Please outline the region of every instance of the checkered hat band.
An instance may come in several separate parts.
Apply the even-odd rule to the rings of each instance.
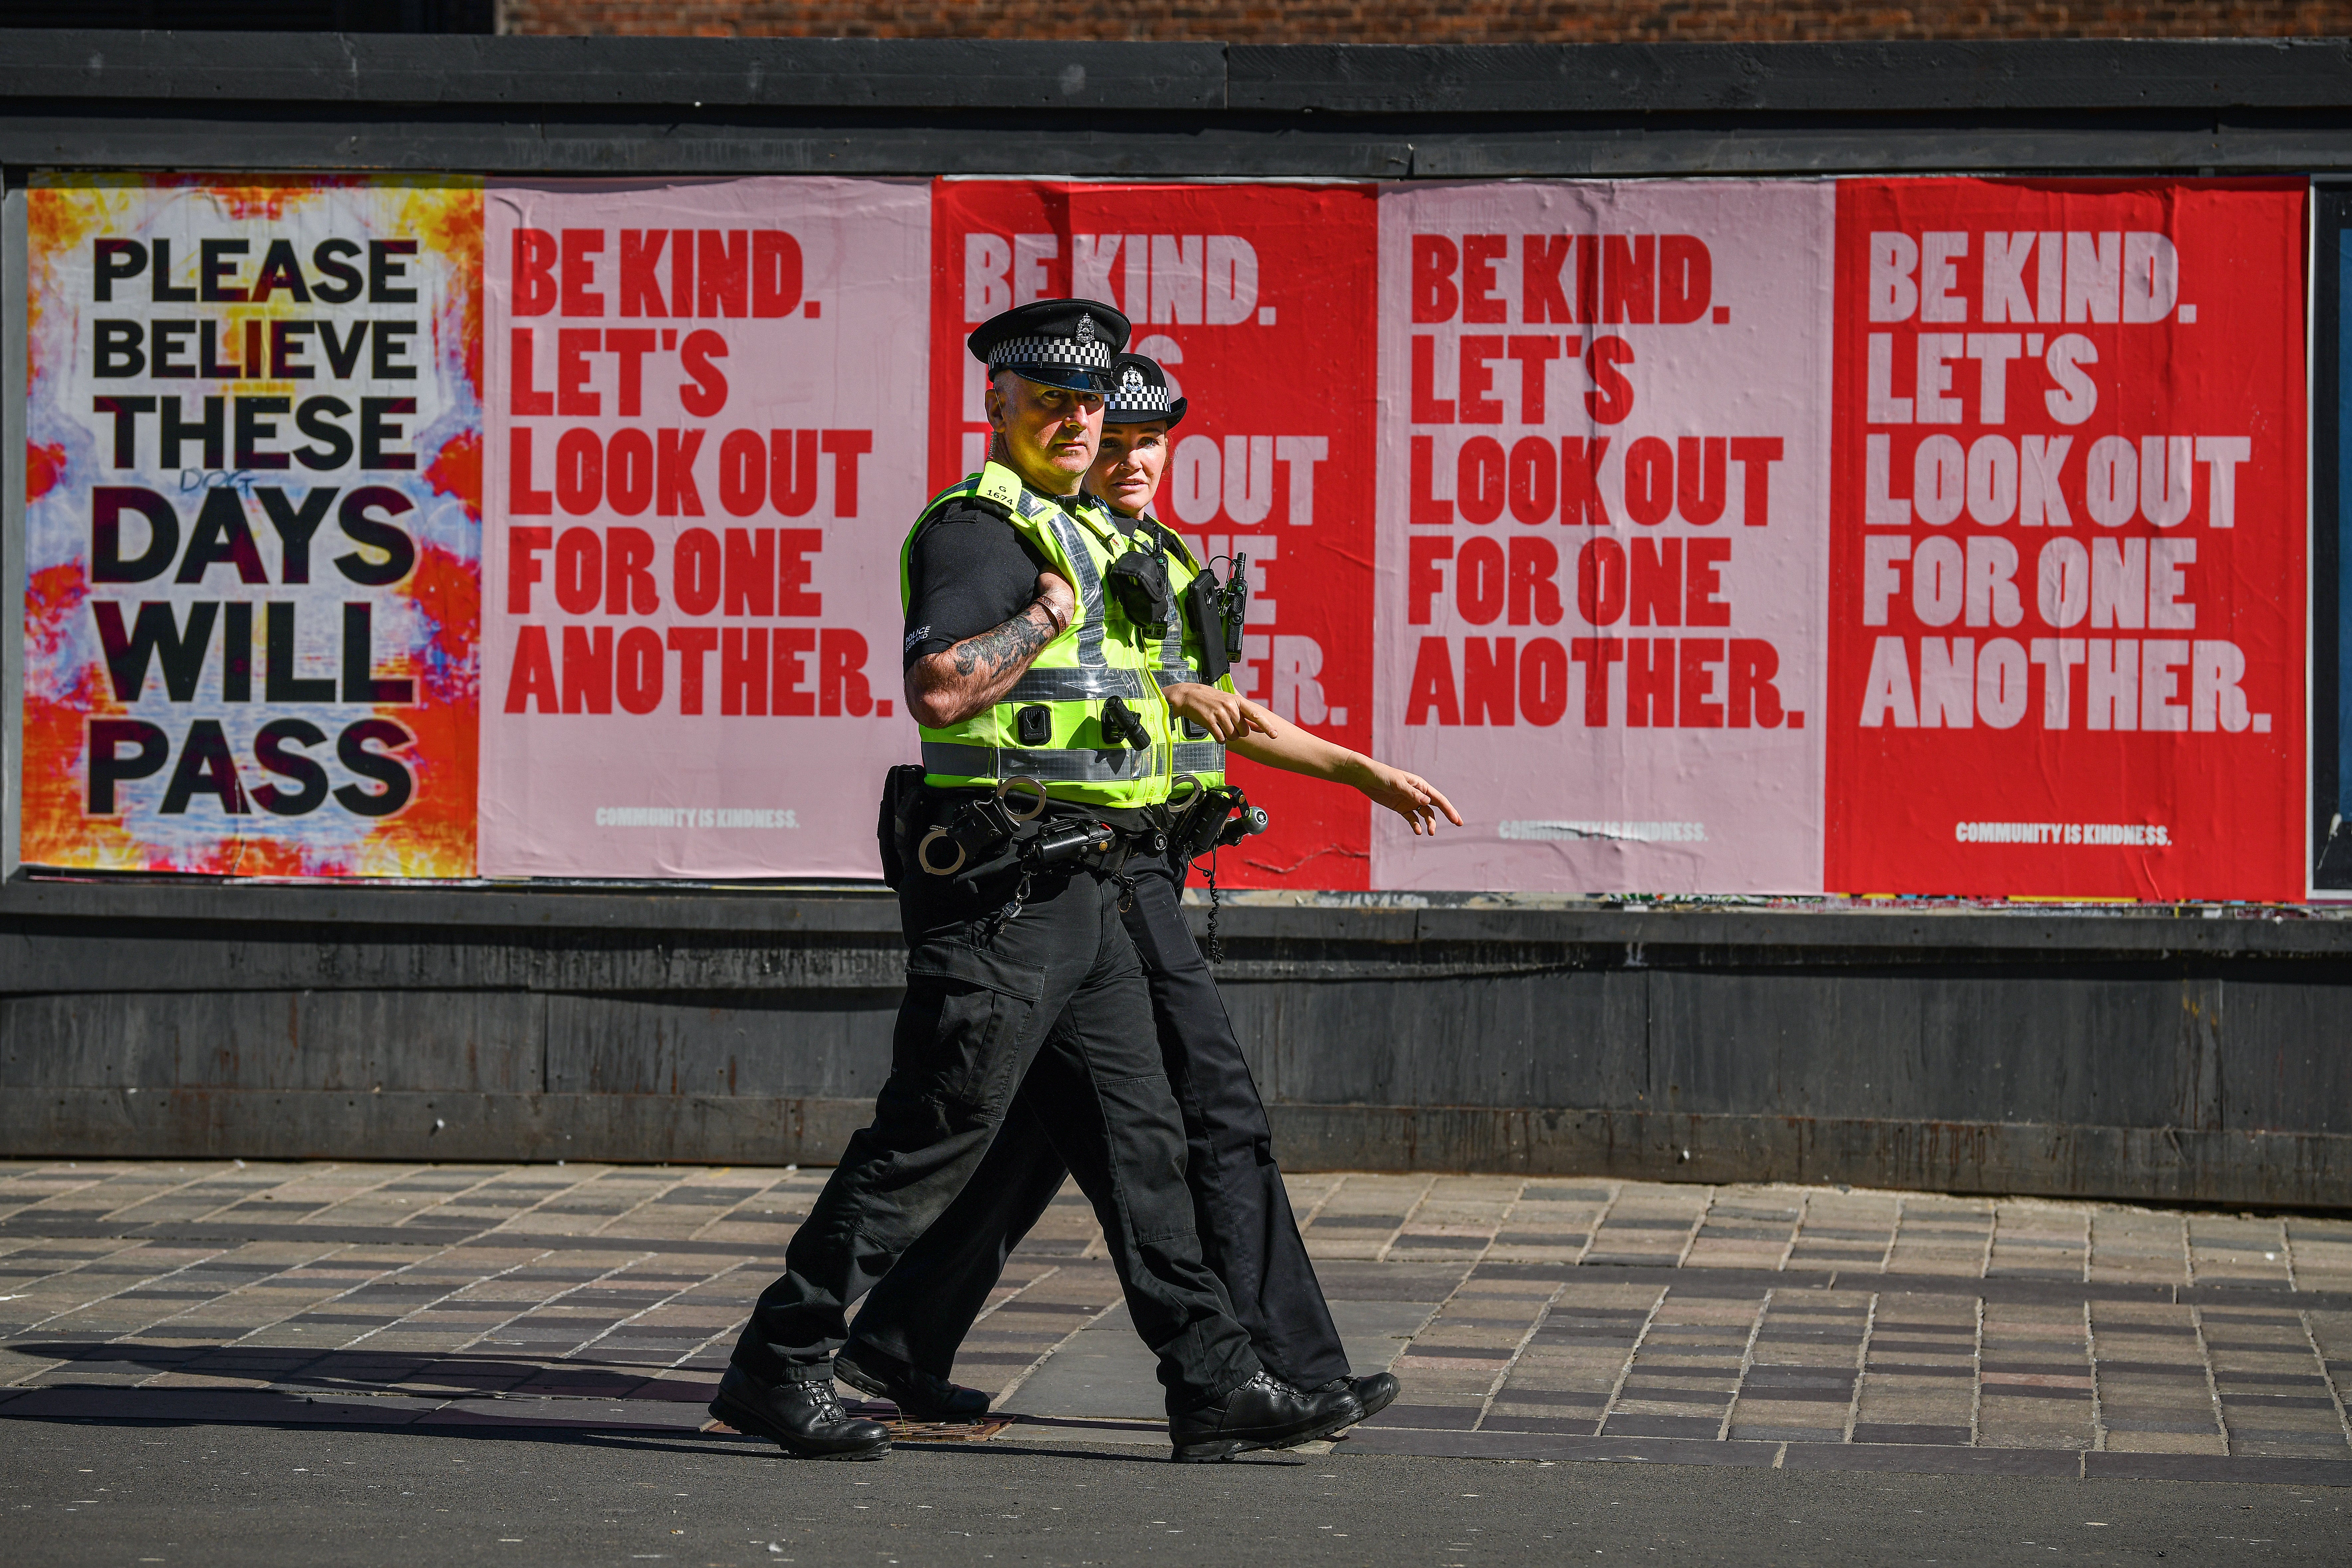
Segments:
[[[1165,413],[1169,411],[1171,400],[1167,386],[1142,384],[1118,387],[1107,399],[1107,407],[1113,412],[1137,412]]]
[[[1029,337],[1007,339],[990,349],[988,362],[991,368],[1018,368],[1023,365],[1081,368],[1108,372],[1112,364],[1112,352],[1106,341],[1085,342],[1057,337]]]

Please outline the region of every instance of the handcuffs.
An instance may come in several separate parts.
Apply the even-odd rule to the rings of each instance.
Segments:
[[[992,795],[966,797],[945,822],[932,826],[917,845],[916,864],[927,874],[970,885],[1017,866],[1025,873],[1049,868],[1089,853],[1107,854],[1116,846],[1117,833],[1106,823],[1076,819],[1053,825],[1042,821],[1048,800],[1044,784],[1033,777],[1018,775],[1003,780]],[[1017,796],[1024,791],[1034,798],[1027,810],[1020,810]]]

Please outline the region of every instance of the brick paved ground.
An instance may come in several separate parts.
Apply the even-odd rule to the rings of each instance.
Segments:
[[[1706,1187],[1569,1179],[1324,1174],[1293,1178],[1294,1203],[1361,1371],[1391,1361],[1406,1393],[1350,1442],[1391,1452],[1516,1458],[1622,1458],[1822,1468],[2274,1479],[2352,1484],[2352,1221],[1793,1187]],[[693,1428],[741,1318],[826,1173],[738,1168],[0,1162],[0,1415]],[[1084,1201],[1069,1192],[1015,1258],[957,1373],[996,1393],[1033,1440],[1063,1429],[1156,1441],[1148,1368],[1120,1327],[1118,1290]]]

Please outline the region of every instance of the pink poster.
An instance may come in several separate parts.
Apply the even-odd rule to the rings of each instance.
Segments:
[[[1823,605],[1827,572],[1832,186],[1808,183],[1491,184],[1384,194],[1381,203],[1380,658],[1375,736],[1381,756],[1425,774],[1450,795],[1469,826],[1423,840],[1376,813],[1371,880],[1379,888],[1735,893],[1818,890],[1822,880]]]
[[[897,549],[924,500],[929,188],[924,182],[764,178],[709,183],[494,184],[487,196],[488,385],[481,814],[481,868],[491,877],[876,877],[875,803],[885,768],[913,754],[915,732],[899,708]]]

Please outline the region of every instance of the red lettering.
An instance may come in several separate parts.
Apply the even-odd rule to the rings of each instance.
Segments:
[[[1687,626],[1722,626],[1730,625],[1729,605],[1718,596],[1721,589],[1719,572],[1731,554],[1727,540],[1717,538],[1696,538],[1686,541],[1685,560],[1685,580],[1684,625]]]
[[[1500,323],[1507,321],[1507,300],[1495,295],[1496,264],[1507,256],[1507,240],[1503,235],[1467,235],[1462,242],[1464,319],[1467,323]]]
[[[1785,713],[1774,681],[1779,667],[1778,652],[1770,641],[1743,637],[1729,642],[1729,717],[1732,727],[1749,727],[1752,720],[1756,727],[1773,728],[1780,726]]]
[[[1624,461],[1623,505],[1630,518],[1639,525],[1654,526],[1664,522],[1672,514],[1675,502],[1674,452],[1664,440],[1655,437],[1643,437],[1633,441],[1627,450]]]
[[[1553,638],[1537,637],[1527,639],[1520,656],[1517,683],[1521,714],[1531,725],[1545,727],[1557,723],[1565,712],[1568,698],[1568,659],[1560,644]]]
[[[1508,605],[1507,618],[1510,625],[1556,625],[1564,617],[1556,576],[1559,562],[1557,548],[1547,536],[1514,534],[1509,542]],[[1549,448],[1548,441],[1542,445],[1547,453]]]
[[[553,414],[552,394],[534,387],[535,365],[534,332],[532,329],[517,327],[510,330],[510,412],[517,416],[544,416]]]
[[[1678,511],[1685,521],[1695,526],[1709,526],[1720,520],[1726,506],[1726,443],[1722,437],[1681,437],[1676,443],[1676,496]]]
[[[656,269],[669,237],[669,230],[622,229],[620,236],[621,317],[626,318],[647,317],[661,318],[667,315]]]
[[[1517,710],[1514,683],[1517,668],[1516,638],[1471,637],[1465,639],[1462,693],[1466,723],[1509,726],[1516,722]]]
[[[775,564],[775,533],[768,529],[749,530],[730,528],[724,531],[724,615],[731,616],[750,616],[767,617],[773,613],[777,572]]]
[[[1649,235],[1603,237],[1602,321],[1648,323],[1654,320],[1655,237]]]
[[[1561,441],[1560,521],[1563,525],[1614,526],[1600,485],[1600,468],[1612,440],[1608,437],[1592,437],[1589,443],[1583,437],[1564,437]]]
[[[594,257],[604,249],[605,237],[602,230],[567,228],[562,231],[562,310],[566,317],[602,317],[604,313],[604,295],[594,290]]]
[[[1459,339],[1459,367],[1457,391],[1459,417],[1463,423],[1500,424],[1504,410],[1499,400],[1491,396],[1494,377],[1487,363],[1504,356],[1504,339],[1499,336],[1467,334]]]
[[[831,627],[822,629],[819,643],[820,675],[819,713],[831,717],[845,710],[852,716],[864,716],[872,710],[873,703],[864,669],[868,647],[862,635],[853,629]]]
[[[557,689],[551,652],[544,627],[527,624],[518,628],[515,658],[503,710],[513,715],[530,711],[530,704],[536,701],[539,713],[560,712],[561,700]]]
[[[1572,321],[1562,288],[1561,272],[1570,250],[1571,236],[1523,235],[1522,286],[1521,294],[1523,321],[1530,324]]]
[[[1433,497],[1433,437],[1413,436],[1410,445],[1411,522],[1415,525],[1450,525],[1454,520],[1454,506],[1450,500]]]
[[[551,548],[554,531],[550,527],[509,527],[507,535],[509,556],[508,614],[523,616],[531,613],[531,586],[543,579],[538,554]]]
[[[657,516],[701,516],[705,513],[692,468],[706,432],[699,429],[662,429],[657,433],[656,461]]]
[[[720,649],[721,716],[762,715],[768,711],[769,657],[767,627],[723,627]]]
[[[766,445],[755,432],[742,429],[730,431],[722,440],[719,457],[719,486],[722,508],[731,516],[747,517],[759,510],[766,500],[768,457]]]
[[[1610,689],[1609,665],[1625,658],[1625,642],[1615,638],[1571,638],[1569,647],[1570,657],[1585,668],[1585,703],[1584,722],[1587,727],[1607,726],[1610,715]]]
[[[518,317],[542,316],[555,308],[559,296],[555,269],[560,251],[554,236],[541,229],[521,227],[514,231],[512,244],[513,314]]]
[[[688,528],[678,534],[673,545],[673,600],[683,613],[693,616],[708,615],[719,605],[721,584],[721,555],[719,539],[706,529]]]
[[[558,360],[557,412],[568,416],[595,416],[601,414],[601,395],[587,386],[591,370],[585,355],[601,348],[601,332],[596,329],[561,328],[558,331]]]
[[[822,594],[809,589],[814,568],[808,557],[822,552],[824,538],[822,531],[812,529],[784,529],[777,531],[780,546],[777,615],[787,616],[813,616],[822,614]]]
[[[1627,563],[1623,550],[1613,538],[1597,536],[1589,541],[1578,553],[1577,605],[1584,620],[1597,627],[1612,625],[1623,616],[1627,602]]]
[[[1589,415],[1601,424],[1621,424],[1633,411],[1634,397],[1630,381],[1614,367],[1633,363],[1636,358],[1631,343],[1620,336],[1596,337],[1585,355],[1587,369],[1595,389],[1583,395]]]
[[[1733,437],[1729,443],[1730,458],[1743,465],[1743,522],[1745,526],[1762,527],[1769,523],[1769,465],[1783,457],[1782,438],[1775,437]]]
[[[822,436],[822,449],[835,458],[835,492],[832,515],[837,518],[856,517],[858,510],[858,457],[873,451],[872,433],[865,430],[825,430]]]
[[[1450,536],[1417,535],[1408,539],[1409,556],[1408,579],[1409,625],[1430,625],[1433,600],[1444,588],[1444,572],[1440,563],[1453,556],[1454,542]]]
[[[1706,312],[1711,300],[1711,255],[1705,243],[1695,236],[1676,234],[1659,237],[1659,283],[1658,321],[1665,324],[1684,324],[1697,321]]]
[[[1427,725],[1433,713],[1440,725],[1459,725],[1460,718],[1449,644],[1442,637],[1424,637],[1420,640],[1404,721],[1408,726]]]
[[[750,249],[747,230],[698,230],[698,279],[696,316],[706,319],[716,317],[741,318],[747,314]]]
[[[805,515],[814,505],[816,491],[817,431],[771,430],[769,494],[775,511],[791,518]]]
[[[533,465],[533,431],[528,426],[510,426],[509,496],[509,511],[510,516],[550,515],[553,510],[552,491],[531,489],[531,472]]]
[[[604,347],[617,356],[619,412],[623,417],[637,417],[642,413],[643,357],[656,347],[656,332],[651,328],[609,329],[604,332]]]
[[[672,626],[667,630],[667,647],[679,655],[680,679],[679,711],[685,715],[698,715],[704,711],[705,658],[718,646],[718,627]]]
[[[779,230],[758,230],[752,234],[752,314],[759,319],[789,316],[800,306],[803,284],[803,255],[793,235]]]
[[[612,708],[614,628],[606,625],[591,627],[569,626],[562,628],[562,712],[571,713],[610,714]]]
[[[1633,541],[1631,584],[1634,626],[1678,626],[1681,620],[1683,540],[1642,536]]]
[[[655,711],[661,700],[664,685],[664,654],[661,637],[650,628],[640,626],[627,629],[621,637],[616,663],[618,696],[621,707],[630,714],[642,715]]]
[[[1457,612],[1471,624],[1482,626],[1492,623],[1503,613],[1507,589],[1507,564],[1501,546],[1491,537],[1477,537],[1465,542],[1456,560],[1455,595]]]
[[[1725,647],[1722,639],[1685,639],[1680,644],[1680,680],[1681,726],[1697,728],[1723,728],[1724,706],[1704,700],[1712,684],[1707,672],[1710,665],[1723,660]]]
[[[1548,366],[1561,355],[1560,338],[1551,334],[1510,336],[1507,344],[1508,355],[1521,364],[1521,424],[1540,425],[1546,422]]]
[[[1673,727],[1675,676],[1673,638],[1650,639],[1628,639],[1627,677],[1627,724],[1636,727]]]
[[[1449,424],[1455,422],[1455,406],[1452,400],[1436,398],[1433,386],[1434,337],[1428,334],[1413,334],[1411,340],[1411,392],[1412,422],[1418,424]]]
[[[814,716],[816,710],[816,694],[803,687],[806,677],[805,658],[815,651],[817,635],[815,627],[778,627],[772,629],[772,713],[777,716]]]
[[[1444,322],[1453,318],[1458,307],[1457,292],[1452,279],[1457,265],[1457,250],[1452,239],[1437,235],[1413,235],[1411,241],[1412,281],[1412,320],[1417,323]]]
[[[656,557],[655,542],[648,531],[635,527],[616,526],[606,531],[607,578],[605,605],[607,614],[647,616],[659,611],[660,598],[651,567]]]
[[[1465,441],[1457,452],[1456,501],[1463,518],[1475,524],[1491,524],[1503,513],[1506,492],[1506,458],[1500,443],[1489,437],[1476,437]]]

